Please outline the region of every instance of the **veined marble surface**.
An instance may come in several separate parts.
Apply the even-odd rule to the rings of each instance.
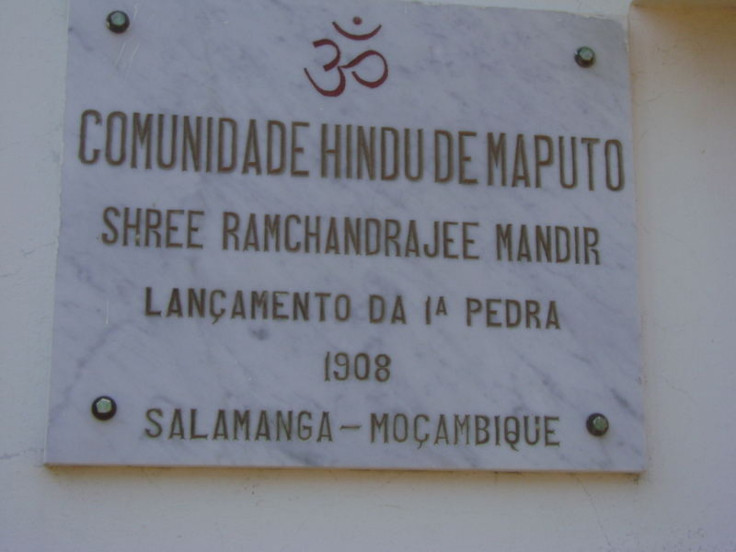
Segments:
[[[48,464],[185,465],[445,469],[642,471],[645,467],[636,278],[636,241],[626,34],[618,22],[559,13],[407,3],[306,1],[162,0],[155,2],[71,0],[62,202],[47,459]],[[118,411],[111,420],[99,421],[89,411],[94,398],[113,397]],[[131,27],[119,35],[105,28],[106,15],[117,8],[130,15]],[[588,433],[585,420],[596,411],[606,415],[611,429],[601,438]],[[573,57],[582,45],[595,50],[596,64],[583,69]],[[361,251],[345,250],[346,231],[362,231]],[[537,228],[552,241],[548,251],[536,248]],[[433,257],[437,230],[440,253]]]

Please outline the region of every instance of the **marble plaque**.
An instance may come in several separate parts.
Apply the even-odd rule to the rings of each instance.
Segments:
[[[376,1],[282,0],[160,0],[155,2],[71,0],[63,173],[47,462],[53,464],[609,471],[637,472],[644,469],[633,162],[626,34],[621,22],[562,13]]]

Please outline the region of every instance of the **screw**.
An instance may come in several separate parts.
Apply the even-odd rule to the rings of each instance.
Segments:
[[[596,57],[595,52],[592,48],[585,46],[578,48],[575,54],[575,61],[580,67],[587,68],[591,67],[595,63]]]
[[[100,396],[93,401],[92,404],[91,409],[93,416],[99,420],[104,421],[108,420],[115,416],[117,408],[114,399],[108,396]]]
[[[125,32],[128,28],[130,24],[130,20],[128,16],[125,12],[117,10],[119,11],[114,11],[109,14],[106,19],[106,25],[109,30],[117,34]]]
[[[587,418],[586,425],[588,431],[592,436],[600,437],[606,434],[609,428],[609,422],[605,415],[598,413],[594,413]]]

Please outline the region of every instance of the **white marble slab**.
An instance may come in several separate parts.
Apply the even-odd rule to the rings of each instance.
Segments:
[[[644,465],[639,335],[636,289],[636,243],[627,52],[621,23],[560,13],[403,3],[316,1],[71,0],[61,220],[47,463],[79,464],[447,469],[643,471]],[[90,413],[97,396],[113,397],[116,416],[101,422]],[[114,9],[126,11],[132,23],[119,35],[105,28],[105,18]],[[585,427],[589,414],[603,412],[611,425],[605,436],[592,436]],[[573,56],[580,46],[590,46],[598,56],[593,67],[579,67]],[[549,252],[536,249],[537,226],[552,237]],[[362,243],[346,246],[348,230],[363,231]],[[435,227],[441,232],[439,254],[433,256]],[[341,381],[345,357],[352,363],[349,377]],[[339,127],[340,167],[333,152]],[[175,159],[169,149],[176,120]],[[578,180],[571,181],[574,148]]]

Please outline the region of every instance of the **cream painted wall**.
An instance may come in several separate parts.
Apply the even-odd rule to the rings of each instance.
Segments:
[[[649,470],[641,476],[603,475],[169,469],[46,468],[42,464],[49,378],[54,271],[59,215],[59,188],[65,54],[65,4],[56,0],[2,0],[0,15],[0,365],[0,551],[258,550],[295,551],[453,550],[601,552],[622,551],[736,551],[736,133],[736,10],[633,9],[630,15],[640,247],[640,280]],[[627,0],[487,1],[488,5],[514,5],[626,16]]]

